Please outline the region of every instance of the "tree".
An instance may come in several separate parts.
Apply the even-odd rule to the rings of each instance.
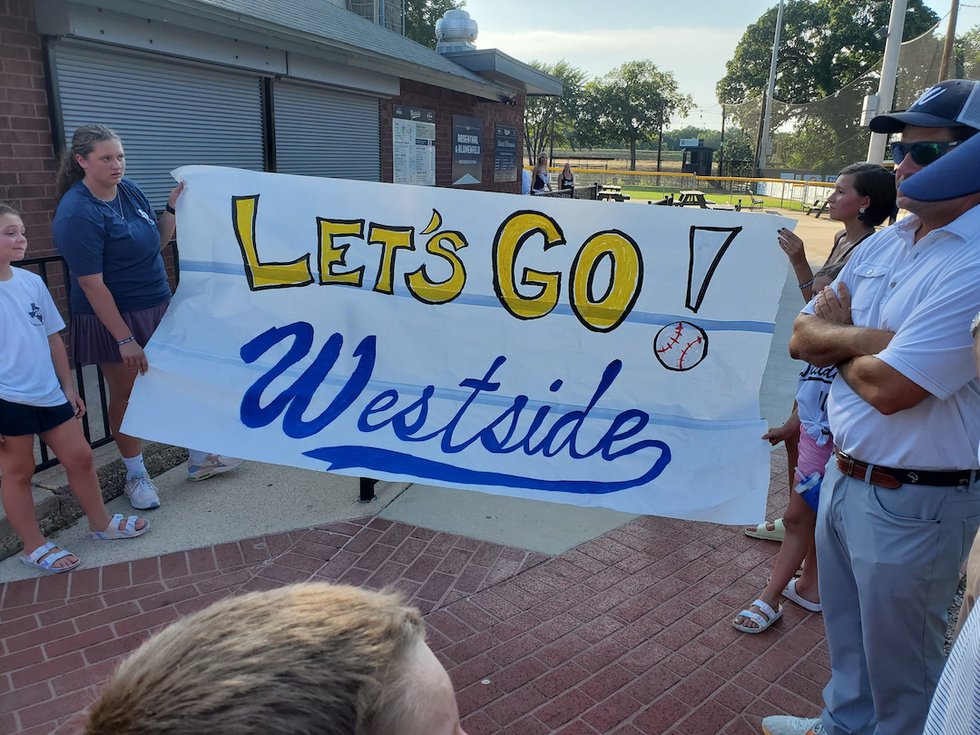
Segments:
[[[566,144],[575,147],[574,127],[580,110],[582,89],[587,77],[585,72],[562,59],[553,65],[531,60],[530,65],[559,79],[564,87],[562,97],[539,96],[527,98],[524,115],[525,150],[529,162],[533,165],[538,154],[551,149],[557,144]]]
[[[720,144],[719,155],[720,168],[719,175],[730,176],[750,176],[753,164],[754,137],[741,128],[732,126],[726,129],[724,142]]]
[[[878,90],[878,69],[886,40],[877,30],[888,25],[890,3],[873,0],[786,0],[777,63],[771,130],[778,131],[782,164],[831,174],[855,160],[863,160],[867,146],[868,129],[859,126],[863,97]],[[746,103],[730,109],[737,125],[748,131],[760,130],[761,99],[766,92],[777,9],[773,7],[745,31],[717,89],[719,100],[728,104]],[[907,83],[896,87],[896,97],[908,85],[919,91],[928,85],[925,77],[936,72],[921,55],[935,45],[930,34],[907,54],[903,48],[903,70],[899,77]],[[939,18],[919,0],[908,0],[903,36],[906,40],[920,36],[935,26]],[[882,107],[895,110],[890,100]]]
[[[659,70],[651,61],[629,61],[600,79],[587,83],[583,97],[583,114],[578,129],[580,138],[587,143],[599,144],[612,140],[627,142],[630,149],[630,170],[636,170],[636,144],[652,139],[655,134],[659,136],[674,114],[686,114],[693,104],[692,98],[679,92],[676,80],[671,72]]]
[[[954,78],[975,79],[980,78],[980,25],[976,25],[957,38],[954,48]]]
[[[435,24],[449,9],[461,9],[465,4],[465,0],[405,0],[404,20],[405,36],[416,42],[434,49],[436,45]]]
[[[787,0],[784,10],[774,98],[785,102],[806,103],[831,95],[879,63],[884,51],[885,39],[876,32],[889,23],[890,3],[877,0]],[[777,10],[774,6],[746,29],[736,48],[734,57],[726,63],[726,75],[717,83],[717,96],[721,103],[739,103],[762,92],[767,87]],[[939,17],[920,0],[908,0],[903,39],[915,38],[936,25]]]

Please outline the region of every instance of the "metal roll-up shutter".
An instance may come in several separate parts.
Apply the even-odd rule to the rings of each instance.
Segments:
[[[126,176],[140,184],[154,208],[162,208],[174,183],[169,171],[178,166],[188,164],[218,165],[263,171],[265,162],[262,121],[261,83],[258,77],[237,74],[103,48],[63,43],[55,44],[57,92],[68,146],[75,129],[86,123],[102,123],[117,131],[126,151]]]
[[[335,177],[380,182],[380,104],[377,98],[299,84],[277,81],[274,86],[276,170],[281,173]]]

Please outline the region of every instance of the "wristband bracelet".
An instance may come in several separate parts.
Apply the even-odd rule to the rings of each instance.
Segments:
[[[120,346],[124,345],[131,342],[135,341],[135,337],[131,335],[131,336],[128,337],[122,340],[117,340],[117,345]]]
[[[168,203],[165,208],[165,211],[173,215],[176,215],[175,208]]]
[[[813,284],[815,279],[810,279],[810,280],[804,283],[798,284],[801,291],[805,290],[812,287]]]

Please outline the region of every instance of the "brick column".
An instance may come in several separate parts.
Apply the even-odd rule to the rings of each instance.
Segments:
[[[41,39],[36,27],[33,2],[29,0],[6,0],[0,3],[0,199],[21,211],[29,236],[29,257],[50,254],[53,250],[50,227],[55,207],[54,179],[56,164],[49,117]]]

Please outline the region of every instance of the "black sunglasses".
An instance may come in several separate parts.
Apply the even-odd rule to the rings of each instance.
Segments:
[[[894,141],[890,145],[892,158],[896,166],[900,164],[906,155],[910,155],[914,163],[924,167],[934,162],[958,144],[958,142],[924,142],[906,143]]]

